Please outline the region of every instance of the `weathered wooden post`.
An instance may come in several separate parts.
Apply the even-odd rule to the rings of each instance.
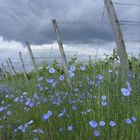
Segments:
[[[25,80],[27,86],[28,88],[28,81],[27,74],[25,68],[24,62],[23,59],[22,54],[23,53],[19,52],[19,56],[21,61],[23,71]]]
[[[0,66],[0,80],[4,79],[3,78],[2,73],[2,68]]]
[[[8,79],[8,77],[6,68],[4,64],[2,63],[1,62],[2,71],[3,69],[4,79],[5,77],[7,81]]]
[[[10,58],[8,56],[8,60],[11,66],[13,72],[16,76],[16,71]]]
[[[140,61],[140,52],[138,55],[139,63]]]
[[[112,0],[104,0],[104,1],[106,8],[109,18],[110,21],[113,29],[115,39],[118,50],[119,58],[120,56],[120,62],[122,67],[126,73],[127,75],[129,72],[129,66],[128,59],[127,55],[124,41],[122,31],[121,33],[121,28],[118,20],[116,12],[115,13],[115,8],[114,8]]]
[[[72,87],[71,82],[68,76],[68,67],[66,58],[65,53],[63,47],[62,39],[61,39],[58,26],[56,20],[57,19],[53,19],[52,21],[54,32],[55,32],[58,44],[60,53],[61,55],[64,66],[64,70],[67,78],[68,84],[70,87],[71,89]]]
[[[7,67],[9,71],[9,75],[10,75],[12,80],[13,80],[12,71],[10,67],[9,61],[7,59]]]
[[[38,67],[36,62],[32,51],[30,46],[29,42],[26,42],[27,47],[32,61],[34,68],[35,71],[37,75],[37,78],[39,78],[39,76]]]
[[[12,74],[12,71],[10,67],[9,61],[7,61],[7,67],[10,73]]]

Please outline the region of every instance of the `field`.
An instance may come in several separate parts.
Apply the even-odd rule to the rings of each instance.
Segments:
[[[76,60],[69,62],[69,69],[68,76],[71,82],[71,87],[67,84],[67,79],[62,66],[55,62],[49,67],[44,66],[39,71],[39,76],[37,79],[36,73],[32,72],[28,74],[28,86],[26,84],[22,73],[1,81],[0,84],[7,84],[14,88],[14,93],[4,94],[0,96],[0,140],[97,140],[95,139],[104,140],[140,140],[140,74],[139,61],[132,58],[130,59],[131,63],[131,71],[127,79],[119,64],[113,63],[109,57],[105,60],[99,61],[95,63],[91,61],[87,63],[77,62]]]

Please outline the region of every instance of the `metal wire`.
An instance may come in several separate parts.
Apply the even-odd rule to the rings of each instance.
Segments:
[[[119,20],[119,22],[127,23],[131,23],[140,24],[140,21],[136,21],[128,20]]]
[[[120,23],[120,25],[125,26],[136,26],[134,27],[140,26],[139,24],[131,24],[127,23],[123,24],[125,23]]]
[[[140,4],[128,3],[124,3],[116,2],[112,2],[117,5],[118,5],[131,6],[135,6],[140,7]]]

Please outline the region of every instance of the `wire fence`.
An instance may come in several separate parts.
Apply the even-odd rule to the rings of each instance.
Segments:
[[[54,47],[53,44],[52,44],[49,49],[48,47],[46,52],[45,50],[43,54],[39,53],[40,50],[38,50],[38,53],[34,53],[35,55],[35,59],[37,63],[38,66],[41,67],[43,63],[44,64],[49,64],[49,65],[55,60],[59,62],[60,63],[62,63],[62,59],[59,53],[58,48]],[[67,60],[70,61],[72,57],[77,56],[78,61],[82,61],[83,62],[89,60],[89,55],[90,55],[92,60],[97,59],[103,58],[106,56],[102,54],[95,55],[97,54],[95,53],[91,53],[85,54],[79,53],[75,51],[70,51],[68,50],[64,53],[66,53]],[[89,21],[78,21],[70,20],[64,19],[66,20],[58,20],[60,25],[70,25],[77,26],[82,24],[83,25],[91,25],[91,22]],[[26,70],[29,71],[33,70],[33,68],[31,60],[29,55],[27,55],[27,51],[24,57],[24,62]],[[120,24],[123,26],[132,25],[136,27],[140,25],[140,21],[128,20],[119,20]],[[113,4],[120,6],[127,6],[140,7],[140,3],[128,2],[120,2],[114,1]],[[22,66],[21,66],[19,57],[14,57],[16,56],[10,58],[12,59],[13,64],[16,68],[17,71],[22,71]],[[101,12],[100,21],[97,22],[102,25],[101,26],[103,29],[104,27],[103,25],[107,24],[103,21],[105,20],[105,16],[107,16],[105,8],[105,6],[103,6],[103,11]],[[125,41],[128,42],[140,42],[140,40],[131,40],[131,41],[126,39]],[[4,64],[6,68],[7,66],[6,61],[5,59],[5,63]]]
[[[48,55],[48,57],[35,57],[35,60],[38,66],[38,67],[42,67],[43,63],[46,66],[48,66],[52,64],[53,62],[57,62],[61,65],[63,64],[62,59],[59,55],[58,57],[52,56],[51,59]],[[103,59],[101,58],[105,57],[105,55],[101,55],[95,56],[97,55],[84,56],[81,54],[82,55],[78,54],[80,55],[70,55],[72,56],[65,55],[68,57],[66,57],[68,62],[69,62],[73,59],[76,59],[76,61],[84,63],[88,61],[89,60],[89,56],[94,62],[95,58],[98,59]],[[11,58],[12,61],[15,68],[17,72],[22,72],[23,70],[21,63],[19,58]],[[33,70],[34,68],[32,64],[31,59],[26,59],[24,62],[25,67],[28,72]],[[97,57],[99,58],[96,58]]]

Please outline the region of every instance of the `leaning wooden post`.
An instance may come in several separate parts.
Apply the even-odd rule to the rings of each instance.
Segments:
[[[32,51],[30,46],[29,42],[26,42],[27,47],[32,61],[34,68],[35,71],[37,75],[37,79],[39,76],[38,67],[36,62]]]
[[[4,70],[3,63],[1,63],[1,67],[2,77],[3,80],[5,78],[5,74]]]
[[[10,58],[8,58],[8,60],[11,66],[13,72],[16,76],[16,71],[14,67]]]
[[[139,62],[140,64],[140,52],[138,55]]]
[[[3,69],[4,79],[5,77],[7,81],[8,80],[8,76],[7,72],[6,67],[3,63],[1,63],[2,71]]]
[[[2,68],[0,66],[0,80],[2,80]]]
[[[122,31],[121,33],[121,29],[118,18],[117,19],[117,15],[115,11],[115,8],[114,8],[112,0],[104,0],[104,1],[106,8],[109,18],[110,21],[113,28],[115,40],[117,45],[119,57],[120,57],[120,62],[123,69],[126,73],[127,75],[129,72],[129,66],[128,59],[127,55],[124,41]]]
[[[57,19],[53,19],[52,21],[53,25],[53,28],[56,35],[57,41],[59,46],[59,50],[63,61],[64,66],[64,70],[67,78],[68,84],[70,87],[71,89],[72,87],[71,82],[68,76],[68,67],[66,58],[65,53],[63,47],[62,39],[61,39],[58,27],[56,20]]]
[[[25,81],[28,88],[28,81],[27,74],[25,68],[25,66],[23,60],[22,54],[23,53],[19,52],[19,55],[21,62],[23,70]]]
[[[10,67],[9,61],[7,61],[7,66],[10,73],[12,74],[12,71]]]
[[[9,75],[10,75],[12,80],[13,80],[12,71],[10,67],[9,61],[7,61],[7,67],[9,71]]]

